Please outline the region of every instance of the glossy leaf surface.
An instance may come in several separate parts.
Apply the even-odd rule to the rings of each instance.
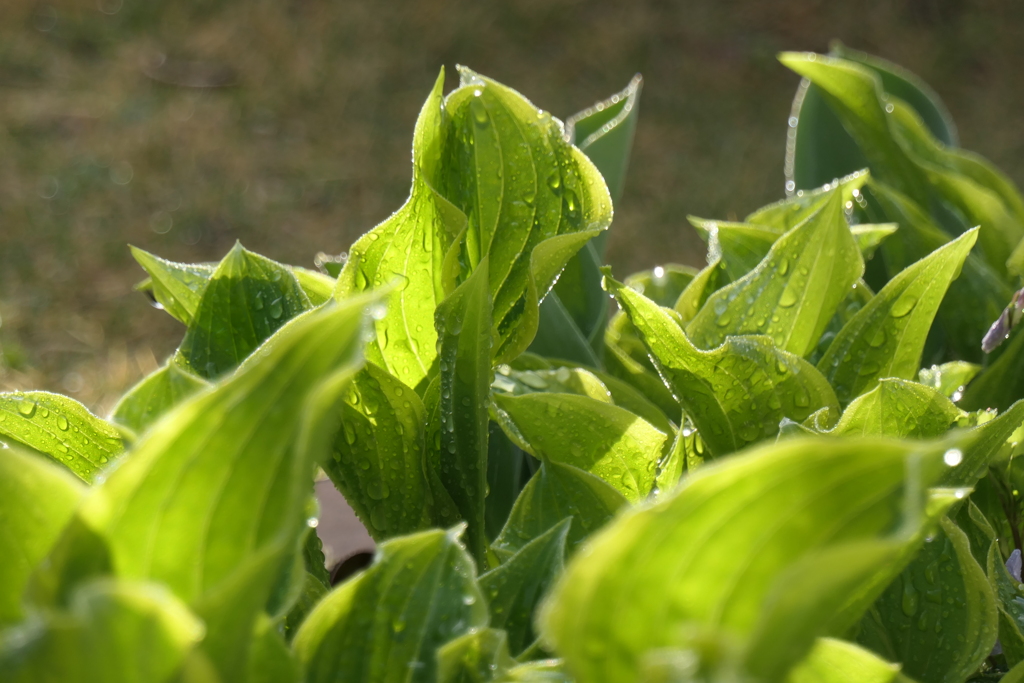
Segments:
[[[962,413],[951,401],[932,388],[913,382],[893,378],[881,379],[874,389],[854,399],[845,410],[834,428],[828,433],[837,436],[886,436],[900,438],[935,438],[946,432]]]
[[[41,453],[64,466],[85,482],[92,482],[100,470],[121,454],[124,448],[120,432],[109,423],[94,415],[78,402],[62,395],[45,392],[13,392],[0,394],[0,440],[21,444]]]
[[[133,430],[139,435],[172,408],[196,392],[209,386],[207,382],[196,376],[186,372],[173,362],[169,362],[139,382],[123,396],[113,410],[111,416],[112,420]]]

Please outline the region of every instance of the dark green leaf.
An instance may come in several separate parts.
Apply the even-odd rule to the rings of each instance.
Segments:
[[[999,635],[1008,663],[1012,666],[1024,660],[1024,590],[1020,589],[1021,584],[1011,576],[1005,566],[997,544],[992,543],[988,552],[987,572],[991,586],[996,595],[999,612]]]
[[[573,523],[568,535],[567,544],[570,553],[589,535],[605,524],[627,501],[621,494],[600,478],[574,467],[553,462],[544,462],[525,487],[516,502],[504,528],[492,547],[497,555],[506,560],[566,518],[573,517]]]
[[[434,681],[437,674],[436,648],[473,629],[486,626],[488,618],[486,602],[478,587],[473,562],[457,539],[458,531],[431,530],[387,541],[380,546],[374,565],[337,588],[315,608],[302,626],[294,641],[294,649],[305,670],[307,683],[332,682],[340,680],[374,683],[400,680],[409,682]]]
[[[190,650],[204,637],[203,623],[179,600],[161,585],[151,583],[101,579],[85,583],[73,593],[67,611],[46,612],[17,628],[0,634],[0,679],[7,683],[39,683],[51,681],[65,683],[169,683]]]
[[[208,379],[216,377],[235,368],[280,327],[290,319],[311,307],[310,301],[287,268],[247,250],[237,243],[211,275],[182,343],[175,356],[175,361],[196,374]]]
[[[841,193],[836,188],[821,209],[795,228],[778,238],[758,266],[740,279],[712,294],[686,328],[687,335],[698,348],[709,349],[719,346],[728,335],[765,334],[773,338],[779,348],[803,357],[813,350],[838,305],[847,295],[850,288],[863,274],[863,262],[844,215]]]
[[[124,447],[120,433],[114,426],[94,415],[78,402],[62,395],[38,391],[0,393],[0,440],[22,444],[63,465],[85,482],[91,483],[99,471],[120,455]]]
[[[22,595],[33,569],[46,555],[68,521],[84,493],[81,483],[61,468],[37,456],[23,452],[16,448],[0,449],[0,528],[4,529],[0,537],[0,557],[5,558],[0,564],[0,626],[18,621],[22,618]]]
[[[844,404],[875,386],[880,378],[891,377],[910,379],[916,375],[929,328],[950,282],[955,279],[977,237],[977,229],[973,229],[902,271],[890,280],[888,284],[843,327],[818,364]]]
[[[538,330],[529,347],[530,352],[544,356],[577,362],[588,365],[598,365],[597,355],[586,334],[581,330],[577,321],[563,303],[558,293],[552,290],[540,305]]]
[[[570,465],[600,477],[633,503],[647,496],[654,486],[657,463],[666,444],[666,435],[641,418],[620,407],[592,398],[575,394],[536,393],[519,396],[505,396],[494,393],[493,399],[499,410],[500,422],[512,440],[539,459]]]
[[[788,669],[803,658],[818,635],[843,631],[854,623],[913,556],[937,516],[956,500],[953,496],[922,490],[940,473],[945,443],[921,450],[899,441],[790,439],[700,469],[656,504],[638,507],[619,517],[588,544],[587,552],[574,558],[542,607],[539,623],[544,640],[565,658],[568,667],[578,678],[596,683],[640,680],[639,672],[646,654],[664,648],[702,647],[728,638],[747,673],[765,681],[781,680]]]
[[[566,540],[572,520],[566,519],[525,545],[517,552],[496,568],[481,575],[479,581],[480,587],[489,604],[492,627],[504,630],[508,635],[508,646],[511,653],[516,657],[536,639],[533,628],[534,612],[542,597],[562,571],[566,548]]]
[[[435,316],[439,350],[440,374],[436,429],[439,433],[436,452],[432,454],[432,467],[468,526],[467,544],[474,557],[481,563],[486,553],[485,506],[488,452],[488,415],[487,406],[492,378],[492,301],[488,285],[489,263],[486,257],[470,277],[463,283],[438,307]]]
[[[972,554],[967,536],[950,519],[941,519],[941,529],[874,604],[862,621],[858,642],[890,660],[902,662],[904,673],[924,683],[960,683],[968,678],[989,655],[996,640],[998,624],[996,602],[985,573]]]
[[[669,312],[630,289],[616,282],[609,275],[606,279],[606,287],[617,299],[642,337],[662,377],[704,438],[713,455],[720,456],[777,433],[779,422],[784,418],[799,422],[824,406],[838,413],[838,404],[830,386],[814,367],[799,357],[778,349],[766,337],[731,337],[721,346],[711,351],[702,351],[692,344]]]
[[[691,280],[672,307],[679,315],[682,324],[687,324],[696,316],[711,295],[720,288],[729,282],[729,277],[725,266],[719,258],[714,259]]]
[[[199,390],[209,386],[207,382],[196,376],[186,372],[173,362],[169,362],[161,368],[147,376],[128,391],[119,401],[111,413],[112,420],[133,430],[136,434],[140,434],[172,408]]]

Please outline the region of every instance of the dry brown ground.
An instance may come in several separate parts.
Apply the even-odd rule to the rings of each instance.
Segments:
[[[825,50],[831,37],[905,64],[932,83],[955,115],[964,145],[986,154],[1019,182],[1024,181],[1024,80],[1024,4],[1014,1],[903,0],[898,2],[633,1],[517,0],[506,2],[423,0],[411,2],[300,0],[56,0],[50,4],[5,0],[0,10],[0,389],[43,388],[68,393],[103,413],[121,392],[164,358],[180,340],[181,328],[130,290],[140,274],[128,255],[127,242],[178,260],[217,260],[236,239],[271,258],[308,265],[317,251],[338,252],[400,205],[408,188],[411,126],[438,68],[463,63],[520,89],[539,105],[563,117],[622,87],[636,70],[646,78],[633,166],[612,233],[610,259],[619,274],[664,261],[699,262],[704,251],[685,220],[686,213],[720,217],[740,215],[781,195],[784,128],[797,78],[778,65],[773,55],[783,49]]]

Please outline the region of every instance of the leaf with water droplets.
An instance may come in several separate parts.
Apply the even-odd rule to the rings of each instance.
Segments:
[[[981,366],[963,361],[951,361],[940,365],[933,365],[928,368],[921,368],[918,372],[917,381],[936,390],[941,394],[954,401],[958,401],[962,396],[965,386],[982,370]]]
[[[361,330],[365,309],[377,300],[362,298],[317,309],[286,323],[240,370],[211,389],[181,403],[139,438],[123,461],[86,499],[52,555],[53,562],[38,571],[36,598],[44,606],[56,602],[86,576],[71,570],[80,565],[79,549],[103,543],[109,555],[109,571],[121,577],[159,581],[168,586],[206,621],[208,631],[202,647],[223,677],[244,664],[245,649],[257,615],[266,608],[271,591],[283,570],[299,552],[299,542],[306,527],[306,506],[313,467],[327,456],[337,427],[339,395],[361,363]]]
[[[149,275],[148,279],[136,285],[136,289],[147,293],[164,309],[173,317],[186,325],[191,323],[207,284],[215,269],[213,264],[188,264],[172,262],[156,256],[136,247],[131,247],[132,254],[135,259]]]
[[[886,377],[874,389],[857,397],[847,406],[835,427],[826,433],[833,436],[882,436],[925,439],[941,436],[962,413],[951,401],[932,388],[910,381]]]
[[[1006,450],[1007,442],[1024,421],[1024,400],[1017,402],[997,417],[971,429],[962,448],[959,462],[949,468],[939,481],[939,485],[947,487],[972,487],[985,475],[990,464]]]
[[[837,185],[834,174],[812,185],[814,189],[806,188],[780,201],[765,206],[744,218],[745,223],[760,225],[776,230],[780,234],[795,227],[821,208]],[[856,170],[838,179],[838,185],[844,207],[859,197],[860,190],[870,177],[867,170]]]
[[[597,683],[639,680],[645,656],[662,648],[730,648],[729,663],[742,665],[742,674],[761,680],[778,680],[808,652],[817,636],[846,630],[853,625],[919,548],[935,519],[956,499],[923,491],[941,471],[944,443],[924,448],[895,440],[798,438],[760,447],[689,473],[678,487],[652,504],[639,506],[623,514],[588,542],[586,552],[574,557],[541,608],[538,621],[544,642],[565,658],[567,666],[579,679]]]
[[[189,652],[203,639],[205,630],[202,621],[165,587],[157,583],[108,579],[98,579],[86,583],[71,595],[67,605],[58,610],[49,610],[5,633],[0,642],[0,673],[6,683],[38,683],[42,681],[59,681],[69,683],[150,683],[174,680]]]
[[[488,452],[488,401],[492,379],[492,300],[488,285],[489,261],[485,258],[469,278],[441,303],[435,315],[440,373],[436,384],[437,394],[425,402],[430,414],[427,439],[428,465],[453,501],[461,518],[467,522],[467,544],[474,557],[482,564],[486,553],[485,510]]]
[[[207,382],[196,376],[186,372],[173,362],[169,362],[140,381],[122,397],[112,411],[111,419],[139,434],[143,432],[169,410],[199,390],[209,386]]]
[[[858,642],[889,660],[901,662],[905,673],[916,680],[956,683],[966,680],[990,654],[997,637],[997,605],[985,573],[973,556],[968,538],[954,522],[945,517],[940,522],[941,528],[873,605],[861,622]]]
[[[533,629],[535,608],[563,569],[567,536],[572,520],[567,518],[531,541],[497,567],[481,575],[479,579],[480,587],[489,605],[491,627],[505,630],[508,634],[508,643],[511,654],[516,657],[537,639]]]
[[[445,520],[432,518],[429,484],[424,466],[426,410],[414,390],[375,365],[368,365],[357,374],[345,395],[341,410],[342,427],[334,440],[332,457],[323,464],[323,469],[345,497],[372,536],[379,540],[420,530]]]
[[[679,315],[682,324],[687,324],[696,316],[711,295],[730,281],[725,265],[720,258],[715,258],[690,281],[672,307]]]
[[[863,273],[865,265],[845,219],[840,191],[836,188],[820,210],[778,239],[758,266],[738,280],[714,293],[686,327],[687,336],[701,349],[716,348],[728,335],[763,334],[772,337],[778,347],[800,356],[806,355],[813,349],[839,304]]]
[[[111,424],[94,415],[80,403],[62,395],[39,391],[0,393],[0,440],[21,444],[41,453],[67,468],[85,482],[91,483],[99,471],[124,451],[121,433]]]
[[[830,381],[842,403],[846,403],[877,385],[878,380],[883,377],[910,379],[916,375],[927,335],[937,310],[950,283],[957,275],[977,236],[977,229],[973,229],[902,271],[894,277],[844,326],[819,362],[818,367]]]
[[[802,358],[778,349],[769,339],[762,337],[729,337],[722,346],[710,351],[702,351],[691,343],[670,313],[634,291],[606,276],[606,287],[617,299],[638,331],[664,381],[700,432],[714,457],[721,456],[777,433],[780,421],[784,418],[800,422],[822,407],[838,412],[838,404],[831,388],[819,372]]]
[[[492,547],[497,556],[506,561],[530,542],[545,533],[568,517],[574,518],[566,539],[568,549],[571,553],[592,533],[608,522],[619,508],[627,504],[626,499],[615,489],[601,479],[575,467],[554,462],[544,462],[523,489],[515,503],[504,528]]]
[[[600,477],[633,503],[647,497],[654,486],[657,465],[666,447],[667,436],[649,423],[625,409],[590,397],[575,394],[537,393],[518,396],[508,396],[495,393],[493,399],[499,411],[499,422],[513,441],[539,459],[570,465]]]
[[[259,345],[290,319],[311,307],[310,301],[288,269],[262,256],[246,250],[238,243],[217,266],[203,293],[185,336],[173,360],[200,377],[211,379],[234,369],[252,353]]]
[[[85,491],[81,483],[61,468],[33,454],[23,452],[17,448],[0,449],[0,518],[3,522],[4,533],[0,534],[0,557],[6,558],[0,564],[0,626],[20,621],[24,616],[22,608],[22,595],[30,575],[37,563],[43,559],[59,536]]]
[[[538,326],[538,306],[570,258],[587,242],[609,226],[612,214],[611,200],[603,178],[585,154],[565,141],[561,124],[513,90],[462,67],[460,71],[460,87],[447,96],[444,105],[448,115],[442,162],[438,165],[436,188],[469,217],[464,253],[469,269],[489,255],[489,278],[497,336],[494,345],[494,356],[506,362],[518,356],[531,342]]]
[[[1007,661],[1011,666],[1024,661],[1024,593],[1015,577],[1011,576],[1005,564],[997,543],[992,543],[988,549],[987,560],[987,572],[990,585],[996,596],[999,613],[999,635]]]
[[[333,682],[340,679],[370,683],[385,683],[398,680],[420,683],[435,680],[438,665],[436,652],[439,647],[472,629],[486,627],[488,619],[486,600],[477,583],[474,563],[457,539],[458,531],[430,530],[386,541],[379,547],[374,563],[367,569],[335,589],[313,610],[296,635],[292,646],[305,669],[307,683]]]

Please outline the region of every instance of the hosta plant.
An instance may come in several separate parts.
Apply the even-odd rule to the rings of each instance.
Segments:
[[[981,157],[958,148],[950,116],[931,89],[897,66],[837,45],[829,55],[783,54],[780,61],[803,77],[788,125],[787,197],[734,222],[689,217],[709,247],[706,268],[664,264],[624,278],[603,267],[605,236],[622,189],[640,100],[639,77],[619,94],[561,122],[509,88],[466,69],[448,96],[439,75],[415,124],[410,199],[341,257],[320,257],[318,271],[278,263],[236,245],[219,263],[180,264],[134,249],[147,278],[138,287],[185,326],[182,342],[163,367],[132,388],[104,420],[70,398],[44,392],[0,394],[0,644],[0,680],[125,683],[477,681],[891,683],[1024,678],[1024,586],[1021,582],[1024,392],[1024,335],[1017,332],[1024,267],[1024,202],[1012,182]],[[372,565],[333,586],[316,531],[313,481],[322,472],[335,483],[379,545]]]

